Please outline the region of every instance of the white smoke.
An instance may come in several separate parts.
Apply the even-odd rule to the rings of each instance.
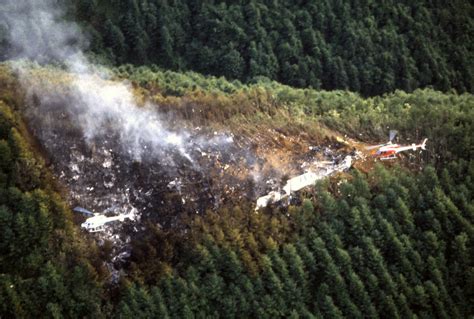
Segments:
[[[87,74],[76,75],[73,85],[74,95],[79,101],[73,101],[77,109],[77,120],[83,131],[87,141],[91,141],[98,136],[103,136],[107,134],[105,130],[112,126],[118,133],[121,143],[135,159],[139,159],[145,149],[158,150],[165,148],[173,148],[177,150],[185,157],[191,161],[190,157],[186,150],[186,143],[190,136],[186,131],[174,132],[164,127],[163,122],[151,106],[137,107],[130,87],[124,83],[105,81],[93,75]]]
[[[59,62],[71,61],[76,59],[81,60],[82,50],[87,44],[86,39],[80,31],[79,27],[74,23],[65,21],[61,1],[49,0],[2,0],[0,11],[0,18],[7,30],[10,55],[13,58],[26,58],[37,61],[41,63],[54,61]]]
[[[123,147],[136,158],[140,158],[144,150],[154,150],[158,153],[171,148],[180,152],[182,156],[192,161],[187,149],[190,142],[190,134],[183,130],[173,130],[165,126],[158,113],[150,106],[138,107],[130,86],[126,83],[109,81],[106,74],[102,72],[87,59],[83,52],[88,42],[75,23],[65,21],[60,1],[50,0],[0,0],[3,2],[0,16],[3,20],[9,35],[8,41],[11,45],[10,56],[16,59],[25,58],[41,63],[58,63],[67,68],[72,78],[68,92],[68,101],[63,103],[64,111],[68,113],[81,129],[86,140],[90,142],[98,137],[105,136],[110,129],[114,130],[118,136]],[[40,105],[59,100],[64,92],[45,92],[41,86],[31,85],[29,69],[24,67],[25,63],[16,63],[20,76],[26,84],[30,95],[39,99]],[[218,143],[230,143],[232,139],[224,139]],[[204,144],[209,141],[196,140]]]

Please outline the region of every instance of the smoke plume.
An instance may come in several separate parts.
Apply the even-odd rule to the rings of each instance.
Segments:
[[[39,103],[42,116],[48,116],[46,108],[41,110],[41,105],[62,107],[68,115],[81,129],[85,139],[89,143],[110,133],[119,138],[124,151],[139,159],[144,151],[159,154],[171,149],[177,151],[184,157],[192,161],[187,149],[193,140],[188,132],[167,127],[156,111],[149,104],[139,108],[136,103],[130,86],[123,82],[109,81],[106,72],[101,71],[88,60],[84,53],[87,46],[87,40],[77,24],[65,21],[61,1],[49,0],[3,0],[3,8],[0,14],[7,32],[10,45],[9,56],[12,60],[27,59],[41,63],[56,63],[66,68],[73,78],[70,82],[66,101],[64,101],[64,92],[45,92],[44,88],[31,82],[28,64],[22,63],[14,64],[30,96],[34,96]],[[223,144],[230,143],[231,139],[222,139]],[[197,140],[197,142],[207,143],[207,141]]]

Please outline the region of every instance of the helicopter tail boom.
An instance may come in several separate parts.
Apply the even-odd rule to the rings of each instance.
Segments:
[[[422,143],[421,145],[421,149],[424,150],[426,150],[426,143],[428,139],[426,138],[425,138]]]

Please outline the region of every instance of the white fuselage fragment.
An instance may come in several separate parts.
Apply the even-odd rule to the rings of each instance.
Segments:
[[[289,196],[294,192],[298,191],[306,187],[315,185],[316,181],[324,178],[334,173],[348,170],[352,165],[352,156],[349,155],[344,158],[344,160],[338,164],[332,164],[324,167],[324,170],[321,170],[317,173],[312,172],[310,171],[298,176],[289,179],[283,188],[283,192],[272,191],[268,194],[257,199],[257,201],[255,210],[265,207],[272,203],[275,203]]]
[[[268,206],[268,204],[280,201],[282,198],[288,196],[285,194],[280,194],[282,193],[275,191],[273,191],[268,194],[257,199],[256,210]]]
[[[318,179],[322,179],[325,175],[320,175],[312,172],[308,172],[301,175],[292,178],[288,180],[286,184],[283,188],[283,191],[288,195],[292,193],[300,190],[308,186],[314,185],[315,183]]]

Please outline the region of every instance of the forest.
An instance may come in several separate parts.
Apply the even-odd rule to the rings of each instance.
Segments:
[[[95,317],[101,314],[102,285],[99,274],[104,278],[104,272],[98,259],[98,250],[95,243],[82,237],[73,223],[70,209],[61,197],[54,189],[54,183],[41,158],[37,156],[22,120],[2,99],[0,103],[0,289],[0,315],[5,318],[15,318],[48,317],[53,318],[72,317]]]
[[[474,7],[470,1],[400,1],[338,0],[332,1],[236,0],[8,0],[0,22],[0,318],[471,318],[474,314]],[[307,145],[332,154],[335,163],[342,151],[359,156],[350,169],[337,173],[291,195],[289,199],[255,210],[257,193],[238,193],[239,187],[257,189],[256,179],[226,179],[224,157],[245,154],[258,164],[262,143],[273,158],[304,154],[305,161],[320,161]],[[73,181],[88,173],[71,161],[62,167],[47,147],[62,140],[56,147],[64,158],[80,157],[82,165],[95,156],[101,160],[86,167],[96,169],[97,183],[83,192],[92,203],[101,188],[109,192],[135,185],[154,184],[160,193],[132,189],[132,201],[158,208],[153,214],[144,209],[140,220],[119,222],[119,233],[109,237],[81,229],[85,217],[74,212]],[[221,134],[242,149],[226,147],[215,161],[222,169],[191,162],[174,168],[159,157],[132,158],[130,149],[113,148],[127,138],[127,124],[135,130],[152,127],[145,136],[163,132],[156,140],[174,137],[175,153],[157,153],[172,158],[179,149],[181,138],[192,138],[200,159],[212,156],[203,146]],[[194,204],[182,197],[177,178],[171,181],[159,170],[168,168],[205,182],[192,184],[192,188],[206,187],[217,180],[236,182],[218,194],[223,200],[205,198],[202,211],[187,208]],[[410,145],[428,137],[427,149],[405,152],[390,162],[373,158],[365,146],[386,143],[390,129],[399,131],[394,142]],[[100,132],[108,131],[103,145],[80,130],[85,122]],[[137,181],[113,180],[110,173],[116,162],[123,175],[132,174]],[[140,114],[138,125],[117,113]],[[129,249],[124,253],[116,248],[120,235]],[[33,13],[14,15],[17,9],[30,8]],[[153,145],[146,140],[131,138],[141,146]],[[277,175],[282,182],[290,177],[287,172]],[[76,174],[67,180],[67,168]],[[144,169],[147,161],[156,171]],[[121,253],[123,262],[113,263]],[[33,31],[27,22],[38,25]],[[155,144],[164,149],[167,143]]]
[[[210,317],[373,318],[465,318],[473,313],[474,281],[473,255],[473,218],[474,165],[472,161],[473,95],[445,94],[430,90],[418,90],[410,94],[399,92],[387,96],[364,99],[353,93],[296,89],[273,82],[265,82],[249,85],[191,73],[178,73],[126,66],[115,70],[116,78],[127,78],[140,88],[140,93],[180,111],[183,101],[192,100],[203,109],[201,123],[224,122],[237,127],[260,125],[271,115],[274,119],[273,125],[280,125],[281,110],[295,120],[287,123],[288,129],[297,125],[314,126],[315,119],[333,129],[352,134],[364,132],[363,138],[370,140],[383,135],[385,125],[398,125],[403,133],[416,126],[419,134],[438,135],[433,147],[423,159],[422,171],[403,164],[387,165],[378,164],[368,171],[354,169],[344,176],[319,183],[313,191],[301,192],[298,204],[285,207],[273,206],[258,214],[254,213],[251,201],[243,199],[238,205],[229,205],[202,215],[182,215],[179,228],[161,228],[152,223],[132,241],[133,250],[120,283],[110,286],[102,261],[108,253],[82,234],[72,222],[71,212],[64,201],[20,115],[22,95],[8,67],[2,67],[0,120],[1,194],[0,199],[1,269],[0,312],[6,317],[33,317],[206,318]],[[372,120],[381,127],[367,127]],[[400,118],[405,119],[406,128],[400,125]]]
[[[362,0],[318,1],[292,1],[282,0],[210,1],[114,0],[112,5],[110,1],[96,0],[78,0],[71,3],[71,13],[89,35],[90,51],[112,64],[156,65],[162,68],[179,71],[189,70],[249,82],[263,76],[292,86],[329,90],[339,89],[359,92],[365,96],[373,96],[400,89],[408,92],[428,86],[441,91],[474,92],[474,24],[472,20],[474,5],[468,1],[386,1],[382,2]]]
[[[70,15],[82,25],[91,52],[99,62],[115,65],[130,63],[137,65],[156,65],[164,69],[179,71],[189,70],[248,82],[264,77],[297,87],[331,90],[338,89],[359,92],[365,96],[373,96],[400,89],[408,92],[428,86],[443,91],[474,92],[474,24],[472,20],[474,7],[470,1],[389,1],[381,2],[362,0],[320,1],[254,0],[241,1],[123,0],[62,0],[58,2],[68,5]],[[0,61],[16,54],[10,50],[5,34],[5,28],[0,21]]]
[[[338,318],[345,317],[434,318],[465,317],[472,313],[471,304],[473,275],[472,261],[473,183],[472,147],[474,103],[472,94],[444,94],[431,90],[418,90],[410,94],[399,91],[382,97],[362,98],[358,95],[342,91],[324,92],[307,89],[296,89],[273,82],[265,81],[250,85],[190,73],[184,74],[123,66],[115,71],[118,76],[128,79],[157,94],[153,97],[159,104],[170,104],[174,110],[184,106],[179,101],[192,99],[205,110],[201,115],[206,126],[215,122],[238,128],[249,126],[265,127],[266,116],[270,116],[274,125],[311,131],[317,121],[331,129],[359,138],[370,140],[383,138],[387,127],[397,127],[405,137],[433,136],[435,140],[421,163],[405,162],[403,166],[385,166],[378,164],[370,171],[353,170],[340,186],[335,180],[317,184],[316,191],[301,194],[299,205],[268,208],[264,214],[252,214],[250,204],[245,202],[199,217],[191,217],[185,221],[191,231],[185,235],[158,229],[152,224],[144,237],[133,242],[133,253],[128,267],[135,279],[122,288],[116,313],[122,319],[139,314],[144,317],[247,317]],[[457,269],[464,279],[455,284],[448,283],[458,277]]]

